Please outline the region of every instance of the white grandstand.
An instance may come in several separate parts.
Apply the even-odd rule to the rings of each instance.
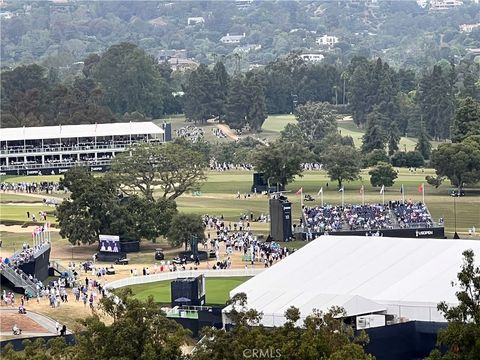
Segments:
[[[18,174],[22,175],[41,174],[56,174],[64,172],[70,167],[79,165],[90,166],[92,171],[103,171],[108,166],[115,155],[126,150],[129,146],[144,143],[160,143],[167,140],[165,126],[161,127],[151,122],[131,122],[127,123],[118,123],[33,127],[5,128],[1,130],[0,141],[1,154],[0,159],[0,175]]]

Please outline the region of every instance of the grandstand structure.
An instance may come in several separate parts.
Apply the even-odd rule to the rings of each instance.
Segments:
[[[326,206],[304,207],[302,215],[302,224],[297,228],[297,232],[302,232],[305,239],[312,239],[326,233],[338,235],[388,236],[393,237],[421,237],[444,238],[444,227],[443,220],[434,221],[426,205],[420,202],[391,201],[384,204],[371,204],[336,206]]]
[[[72,166],[88,166],[91,171],[106,171],[115,155],[124,151],[131,146],[144,143],[161,143],[171,140],[171,124],[163,124],[159,126],[151,122],[129,122],[127,123],[117,123],[32,127],[6,128],[2,129],[0,137],[0,175],[37,175],[60,174],[65,172]]]

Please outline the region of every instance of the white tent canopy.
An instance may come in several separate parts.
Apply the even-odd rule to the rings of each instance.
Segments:
[[[444,321],[443,317],[435,308],[440,301],[457,303],[455,293],[458,289],[452,287],[450,282],[455,281],[462,264],[462,252],[467,249],[473,249],[480,257],[480,242],[471,240],[451,240],[349,236],[322,236],[255,277],[249,280],[231,291],[230,296],[242,292],[247,294],[248,306],[264,313],[263,324],[267,326],[281,325],[285,320],[283,316],[286,309],[293,305],[299,308],[303,317],[311,313],[313,308],[325,311],[334,305],[344,307],[349,316],[382,312],[413,320],[436,321]]]
[[[160,127],[151,122],[127,122],[125,123],[113,123],[95,124],[73,125],[44,126],[40,127],[31,127],[5,128],[1,130],[1,141],[37,140],[46,139],[65,139],[72,138],[124,136],[132,135],[155,134],[164,134],[164,130]]]

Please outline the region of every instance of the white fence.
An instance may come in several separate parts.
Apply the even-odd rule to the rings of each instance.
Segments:
[[[244,277],[242,276],[250,277],[254,276],[265,270],[264,268],[259,268],[257,269],[235,269],[213,270],[193,270],[166,272],[142,276],[136,276],[122,279],[106,284],[106,289],[114,289],[127,286],[169,280],[173,280],[179,278],[192,277],[196,277],[203,274],[206,277]]]

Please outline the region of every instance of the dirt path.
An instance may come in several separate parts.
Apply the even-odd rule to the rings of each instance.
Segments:
[[[240,139],[240,137],[233,132],[229,127],[223,124],[217,124],[216,126],[226,135],[233,140],[236,141]]]
[[[15,233],[31,233],[35,230],[36,226],[31,226],[23,227],[19,225],[10,225],[0,224],[0,231]],[[50,227],[50,231],[57,232],[61,230],[59,229],[54,227]],[[39,223],[39,225],[44,225],[41,223]]]

